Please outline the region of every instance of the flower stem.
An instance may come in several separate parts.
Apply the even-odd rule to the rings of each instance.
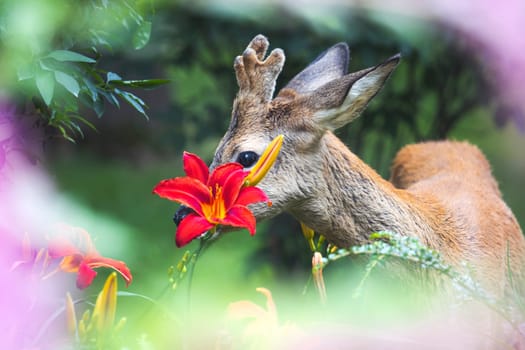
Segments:
[[[204,250],[207,245],[207,240],[203,238],[199,240],[199,245],[198,249],[194,252],[191,258],[191,263],[189,267],[188,275],[188,279],[187,294],[188,315],[190,314],[191,302],[191,293],[194,271],[195,271],[195,267],[199,257],[201,256],[204,251]]]
[[[186,323],[191,331],[193,323],[191,315],[192,307],[192,300],[191,295],[193,279],[195,268],[197,262],[199,257],[204,253],[205,249],[209,246],[206,237],[204,237],[199,240],[199,246],[190,259],[190,264],[188,272],[188,278],[186,312]],[[185,337],[183,344],[183,349],[190,349],[189,337]],[[208,237],[212,237],[215,233],[216,228],[213,228],[208,236]],[[186,332],[187,336],[193,332]]]

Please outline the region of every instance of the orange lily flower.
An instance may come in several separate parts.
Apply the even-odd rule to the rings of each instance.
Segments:
[[[79,289],[83,289],[89,286],[97,274],[94,268],[104,267],[111,268],[120,273],[125,280],[127,286],[132,282],[132,276],[130,270],[124,262],[104,257],[99,254],[92,242],[90,236],[85,230],[78,228],[74,228],[75,237],[79,244],[74,244],[72,239],[65,236],[61,236],[51,241],[48,248],[49,255],[53,258],[62,258],[58,268],[65,272],[78,273],[76,284]]]
[[[266,308],[260,306],[248,300],[243,300],[231,303],[228,307],[227,312],[227,319],[233,321],[243,321],[239,324],[244,326],[240,339],[237,340],[236,328],[232,334],[228,335],[234,338],[234,344],[237,341],[241,344],[241,348],[258,349],[288,348],[287,346],[283,346],[287,341],[304,338],[304,332],[294,324],[288,321],[284,323],[279,322],[278,317],[277,309],[270,290],[260,287],[255,290],[265,296],[266,300]]]
[[[245,228],[254,236],[256,228],[256,222],[253,214],[246,206],[258,202],[268,201],[266,194],[260,189],[252,186],[248,187],[244,186],[244,181],[249,174],[239,163],[229,163],[218,166],[211,174],[203,160],[194,154],[184,152],[183,158],[184,170],[187,176],[163,180],[153,188],[153,192],[161,197],[178,202],[194,210],[194,212],[187,215],[180,223],[177,228],[175,240],[178,247],[184,246],[193,240],[218,225],[222,225]]]

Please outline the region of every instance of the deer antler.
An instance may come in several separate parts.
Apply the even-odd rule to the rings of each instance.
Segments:
[[[269,45],[269,42],[265,36],[258,34],[250,43],[241,56],[237,56],[234,62],[234,67],[236,74],[238,84],[240,89],[238,95],[243,95],[247,94],[256,96],[264,103],[271,101],[275,87],[276,80],[284,65],[285,57],[284,52],[280,49],[274,49],[266,59],[264,58]]]

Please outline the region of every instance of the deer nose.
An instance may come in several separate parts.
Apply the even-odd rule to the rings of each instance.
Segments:
[[[178,226],[183,219],[189,214],[194,212],[194,210],[189,207],[185,206],[186,205],[181,205],[175,213],[173,219],[174,223]]]

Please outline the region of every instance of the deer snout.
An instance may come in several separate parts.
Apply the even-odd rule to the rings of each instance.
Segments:
[[[189,207],[185,206],[186,205],[181,205],[175,213],[173,219],[174,223],[178,226],[183,219],[189,214],[194,212],[194,210]]]

